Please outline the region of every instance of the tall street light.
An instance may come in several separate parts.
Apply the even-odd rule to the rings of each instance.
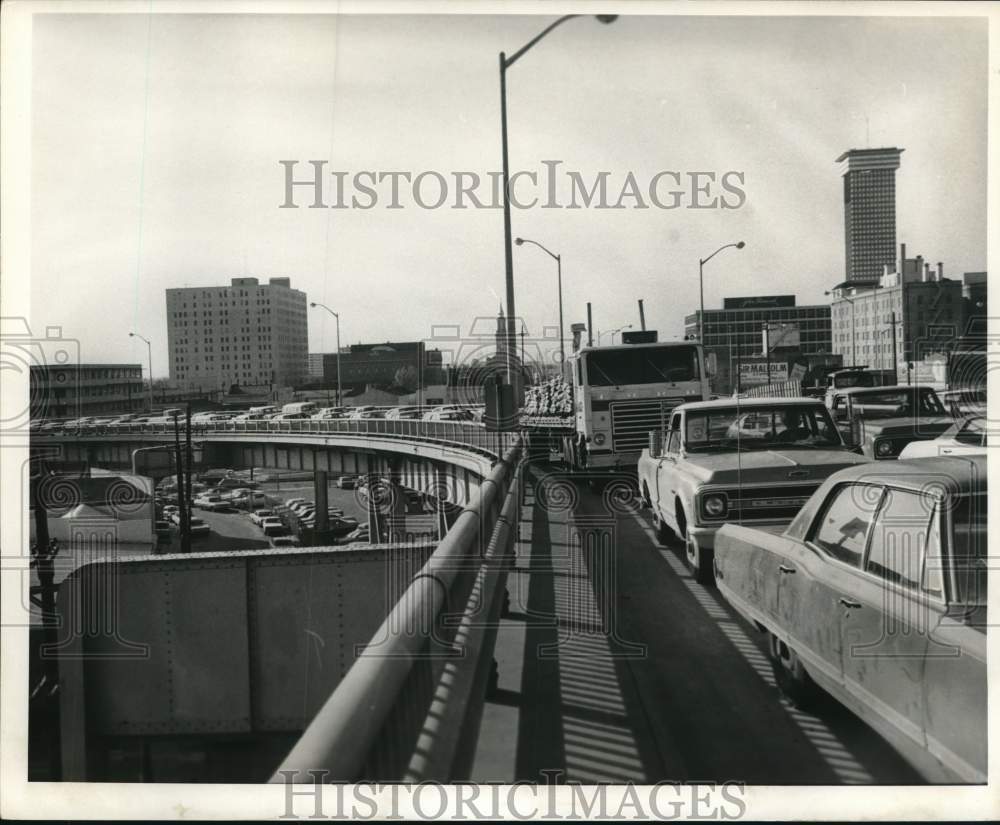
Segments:
[[[556,261],[557,265],[558,294],[559,306],[559,332],[560,354],[560,375],[565,376],[564,326],[563,315],[563,297],[561,281],[561,256],[549,250],[539,242],[519,237],[515,239],[515,243],[520,246],[526,243],[535,245],[546,253]]]
[[[700,309],[698,329],[698,334],[699,342],[704,346],[705,342],[704,337],[704,303],[703,280],[703,270],[704,264],[711,260],[717,254],[725,249],[732,247],[738,249],[743,249],[746,244],[742,241],[724,245],[707,257],[699,260],[699,280],[700,302]]]
[[[152,383],[153,379],[152,374],[151,347],[150,341],[141,335],[131,331],[128,336],[138,338],[146,343],[147,347],[148,359],[149,381],[149,409],[151,413],[153,410],[153,387]]]
[[[505,278],[507,313],[507,330],[506,367],[508,384],[513,384],[513,374],[511,354],[516,348],[516,334],[512,250],[507,122],[506,85],[506,72],[514,63],[554,29],[566,21],[579,16],[572,14],[561,17],[547,27],[520,49],[508,58],[503,51],[499,55],[501,110],[501,129],[504,227],[505,251]],[[617,19],[617,15],[595,15],[596,19],[602,23],[608,24]]]
[[[336,320],[336,353],[337,375],[337,401],[338,407],[342,405],[341,377],[340,356],[339,316],[339,313],[334,311],[324,304],[317,302],[310,302],[312,308],[321,308],[333,315]]]
[[[626,329],[631,329],[633,324],[628,324],[613,330],[609,331],[599,332],[598,337],[598,344],[599,346],[604,334],[611,334],[611,340],[612,346],[614,343],[614,335]]]

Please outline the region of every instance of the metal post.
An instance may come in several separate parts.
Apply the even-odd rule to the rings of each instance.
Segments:
[[[512,240],[510,206],[506,92],[506,55],[502,51],[499,55],[501,109],[501,131],[504,233],[505,275],[507,321],[506,373],[507,383],[513,385],[514,379],[511,357],[516,344],[515,309],[512,254]]]
[[[644,314],[643,299],[638,299],[638,306],[640,323],[640,327],[642,331],[646,331],[646,324]]]
[[[180,520],[179,526],[180,530],[182,552],[189,552],[190,548],[189,541],[189,534],[187,528],[187,498],[185,492],[183,465],[183,456],[180,437],[179,417],[174,416],[175,442],[175,452],[176,474],[179,514]]]
[[[188,498],[184,531],[181,536],[182,544],[182,551],[186,553],[190,552],[191,530],[191,503],[193,499],[191,478],[193,458],[191,435],[191,417],[190,402],[187,401],[185,415],[186,444],[185,469],[185,492]]]
[[[700,304],[700,309],[698,323],[698,339],[700,343],[704,344],[704,305],[703,282],[703,270],[704,260],[699,258],[699,282]]]
[[[336,353],[337,375],[337,405],[342,407],[342,392],[341,377],[340,354],[339,318],[339,313],[334,313],[336,321]]]
[[[561,276],[561,255],[556,255],[557,267],[558,290],[559,306],[559,324],[560,346],[560,375],[565,376],[565,366],[566,362],[564,344],[563,298]]]
[[[153,379],[151,353],[151,343],[147,340],[148,363],[149,369],[149,409],[151,413],[153,410]]]
[[[591,302],[587,302],[587,322],[588,342],[588,346],[593,346],[593,335],[592,312],[592,307]]]
[[[893,362],[893,382],[894,384],[898,383],[898,359],[897,344],[896,321],[896,315],[894,309],[891,313],[892,354]]]
[[[771,384],[770,355],[769,332],[769,326],[766,321],[763,326],[764,336],[764,345],[766,361],[767,382],[769,387]]]

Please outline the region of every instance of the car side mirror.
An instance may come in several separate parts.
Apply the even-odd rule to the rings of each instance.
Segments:
[[[659,430],[655,430],[648,433],[648,441],[649,453],[651,457],[658,457],[662,455],[663,439],[663,433]]]

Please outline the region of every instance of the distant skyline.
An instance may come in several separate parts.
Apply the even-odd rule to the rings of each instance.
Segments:
[[[284,209],[284,161],[326,160],[329,172],[476,172],[484,181],[500,169],[498,51],[515,52],[555,16],[437,15],[420,16],[55,14],[35,16],[33,42],[31,323],[35,330],[55,325],[80,342],[83,361],[146,362],[146,345],[127,336],[132,328],[152,340],[155,377],[167,375],[165,289],[228,284],[232,277],[291,277],[292,286],[341,313],[341,343],[429,339],[433,326],[460,325],[495,315],[504,291],[503,223],[500,209],[422,209],[406,196],[403,209]],[[794,293],[801,304],[826,303],[823,292],[844,279],[844,227],[839,155],[851,148],[897,146],[904,149],[897,184],[897,240],[954,276],[986,269],[987,27],[985,18],[625,16],[607,27],[589,18],[569,21],[523,58],[508,74],[511,169],[546,173],[543,160],[557,160],[589,181],[605,170],[615,199],[629,172],[644,183],[662,171],[741,173],[745,202],[733,209],[514,209],[512,231],[562,254],[566,335],[593,301],[596,328],[638,327],[637,298],[644,299],[647,324],[669,341],[698,306],[698,260],[729,241],[748,244],[715,257],[705,269],[705,306],[720,307],[724,296]],[[539,249],[514,248],[517,309],[532,337],[559,323],[554,262]],[[334,319],[311,309],[309,352],[334,351]]]

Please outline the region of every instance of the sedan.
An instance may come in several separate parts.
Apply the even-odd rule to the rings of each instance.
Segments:
[[[284,535],[288,533],[288,530],[280,518],[274,517],[270,517],[262,520],[260,525],[265,535],[270,536]]]
[[[772,667],[778,688],[796,705],[810,705],[821,687],[879,732],[931,782],[986,782],[987,735],[986,606],[987,585],[986,456],[962,456],[862,465],[839,471],[822,484],[781,535],[730,523],[720,528],[715,545],[716,580],[722,596],[768,637]]]
[[[209,535],[210,531],[210,527],[202,519],[195,517],[190,517],[190,530],[192,537]]]
[[[899,456],[902,459],[941,456],[986,454],[988,442],[986,420],[981,416],[969,416],[959,421],[935,439],[911,442],[904,447]]]
[[[263,526],[264,520],[269,519],[276,518],[277,514],[273,511],[268,509],[263,509],[250,513],[249,517],[252,523],[258,526]]]
[[[337,480],[337,486],[341,489],[354,489],[358,483],[359,477],[355,475],[342,475]]]

